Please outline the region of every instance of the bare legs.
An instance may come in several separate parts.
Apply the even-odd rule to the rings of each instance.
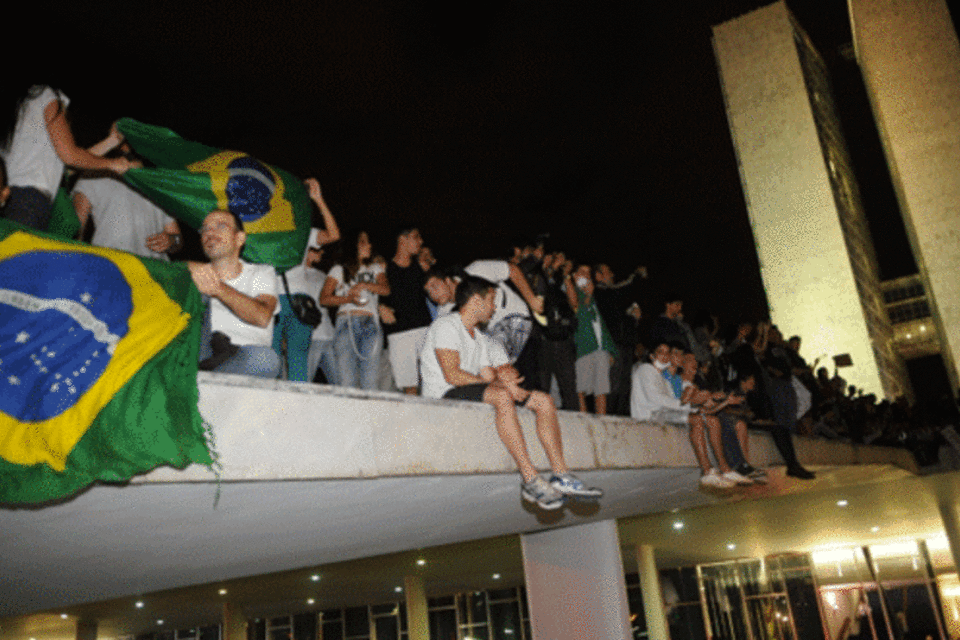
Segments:
[[[710,444],[713,449],[721,473],[728,473],[731,469],[724,456],[721,439],[720,422],[715,416],[703,416],[699,414],[690,414],[688,421],[690,425],[689,438],[702,473],[706,474],[712,467],[707,444],[707,435],[709,435]]]
[[[606,415],[607,411],[607,398],[606,394],[598,394],[594,396],[594,407],[596,415]],[[579,404],[581,412],[586,413],[587,411],[586,393],[578,393]]]
[[[507,387],[497,382],[490,384],[483,393],[483,401],[495,408],[495,420],[499,436],[516,464],[525,482],[529,481],[538,474],[531,460],[517,415],[514,399]],[[538,437],[555,473],[566,473],[567,469],[563,456],[561,436],[554,403],[549,395],[536,391],[531,393],[525,405],[535,412]]]

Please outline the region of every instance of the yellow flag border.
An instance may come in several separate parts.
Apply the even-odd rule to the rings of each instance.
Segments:
[[[257,221],[243,223],[245,233],[251,234],[295,231],[296,223],[292,205],[285,193],[285,185],[280,175],[269,165],[261,163],[270,172],[276,186],[270,201],[270,212]],[[218,209],[228,211],[228,201],[226,189],[229,176],[227,165],[234,160],[245,157],[254,158],[243,152],[224,150],[205,159],[188,165],[187,169],[194,173],[208,173],[211,181],[211,190],[216,197]]]
[[[131,288],[133,308],[127,333],[120,341],[106,368],[98,379],[73,406],[53,418],[37,422],[23,422],[0,411],[0,457],[16,464],[27,465],[46,463],[57,471],[64,471],[67,457],[93,422],[100,410],[108,404],[116,393],[152,358],[166,347],[187,326],[190,317],[164,290],[152,277],[139,258],[123,251],[63,243],[17,231],[0,242],[0,260],[31,251],[54,251],[84,253],[107,258],[117,266]]]

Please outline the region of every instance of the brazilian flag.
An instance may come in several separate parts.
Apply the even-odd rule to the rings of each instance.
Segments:
[[[303,183],[290,173],[266,164],[242,152],[223,150],[186,140],[169,129],[145,124],[128,118],[118,121],[117,126],[133,149],[157,167],[128,170],[124,179],[172,216],[198,230],[209,212],[216,209],[229,211],[239,216],[247,236],[243,257],[250,262],[270,264],[282,271],[302,263],[311,225],[312,205]]]
[[[9,221],[0,220],[0,505],[33,504],[66,497],[96,481],[120,482],[164,464],[182,468],[191,463],[212,464],[198,407],[197,368],[199,334],[201,326],[201,300],[185,265],[141,258],[125,252],[88,246],[32,231]]]

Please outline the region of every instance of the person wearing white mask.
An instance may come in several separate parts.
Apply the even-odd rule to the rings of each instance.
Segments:
[[[573,271],[573,282],[576,288],[577,298],[577,327],[574,337],[577,358],[575,363],[577,390],[581,412],[587,412],[587,396],[592,395],[594,399],[594,412],[599,415],[606,414],[606,403],[607,395],[610,391],[610,369],[614,358],[617,354],[617,348],[594,300],[594,286],[591,267],[587,265],[580,265]]]

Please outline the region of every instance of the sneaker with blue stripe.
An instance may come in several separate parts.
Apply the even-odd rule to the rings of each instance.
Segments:
[[[535,503],[542,509],[547,510],[554,510],[563,506],[564,502],[564,496],[541,476],[537,475],[531,481],[525,481],[521,483],[521,497],[528,502]]]
[[[562,474],[553,474],[550,478],[549,482],[552,487],[563,495],[574,497],[594,499],[599,499],[604,495],[601,489],[587,486],[584,482],[571,473],[564,473]]]

